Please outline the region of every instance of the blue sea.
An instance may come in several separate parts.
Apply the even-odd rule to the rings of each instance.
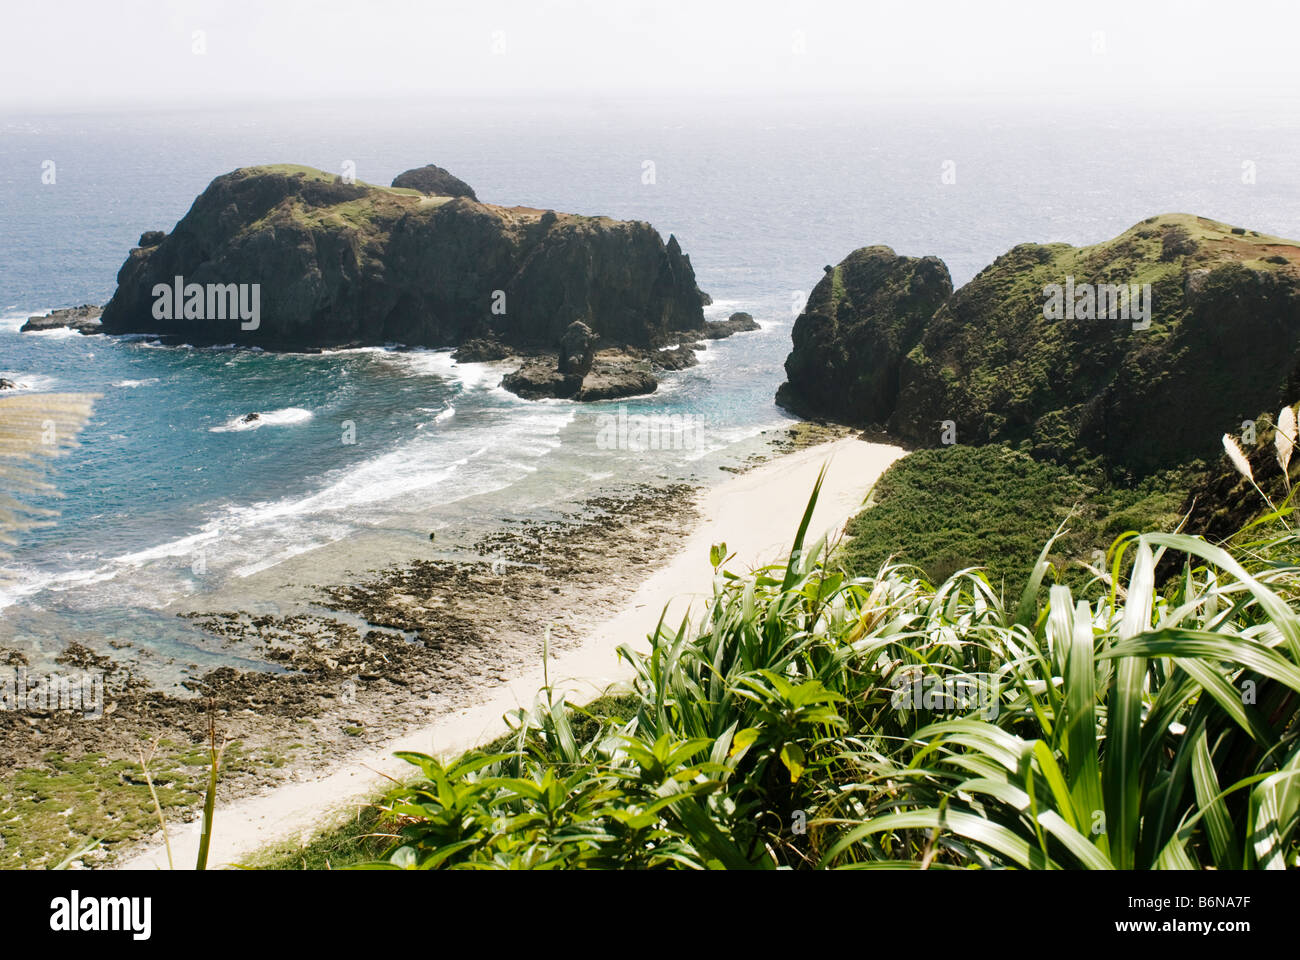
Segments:
[[[773,404],[797,309],[823,270],[860,245],[883,243],[906,255],[939,255],[960,285],[1008,248],[1025,241],[1096,243],[1158,212],[1190,212],[1269,233],[1300,237],[1300,120],[1262,110],[1212,114],[872,103],[852,100],[627,102],[595,98],[581,101],[240,104],[217,109],[0,115],[0,374],[33,390],[86,391],[101,395],[78,448],[56,464],[58,522],[26,536],[0,568],[0,642],[27,650],[35,662],[77,639],[96,647],[125,642],[150,653],[160,683],[231,660],[175,613],[192,609],[284,610],[311,599],[312,588],[413,557],[460,549],[478,531],[512,519],[551,516],[594,494],[636,482],[719,482],[792,419]],[[524,401],[500,390],[501,365],[453,363],[448,352],[370,348],[310,355],[157,345],[146,338],[17,333],[24,318],[59,307],[108,301],[122,260],[144,229],[170,230],[212,178],[243,165],[298,162],[384,184],[403,169],[435,162],[470,183],[483,201],[644,220],[678,237],[718,318],[745,309],[764,329],[708,345],[699,367],[667,375],[657,395],[625,402],[629,413],[688,414],[702,423],[703,444],[684,450],[609,451],[596,442],[599,425],[619,405]],[[250,411],[263,415],[254,429],[238,423]],[[340,440],[348,421],[355,425],[355,444]]]

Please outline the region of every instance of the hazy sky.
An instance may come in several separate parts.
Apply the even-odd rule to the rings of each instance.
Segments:
[[[864,95],[883,99],[1044,98],[1245,102],[1300,92],[1300,1],[1227,3],[1217,0],[1133,0],[1056,3],[1049,0],[842,0],[838,2],[571,0],[432,2],[413,0],[79,0],[6,4],[0,47],[0,102],[7,107],[92,107],[131,102],[445,94],[450,95]]]

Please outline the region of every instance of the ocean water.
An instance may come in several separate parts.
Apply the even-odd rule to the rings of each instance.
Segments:
[[[797,308],[823,270],[858,246],[883,242],[908,255],[940,255],[959,285],[1019,241],[1096,243],[1155,213],[1191,212],[1270,233],[1300,237],[1300,120],[1269,113],[1182,114],[870,104],[844,101],[649,104],[594,100],[578,102],[243,105],[219,109],[0,116],[0,374],[35,390],[91,391],[101,395],[79,448],[57,464],[60,520],[27,536],[6,564],[0,591],[0,640],[49,655],[71,639],[124,640],[156,656],[161,679],[231,660],[174,614],[181,609],[242,606],[275,610],[319,583],[468,542],[471,532],[511,519],[549,515],[614,484],[671,479],[717,482],[790,418],[772,403]],[[142,230],[171,228],[212,178],[241,165],[296,161],[339,172],[349,160],[362,180],[384,184],[403,169],[434,161],[468,181],[485,201],[646,220],[680,240],[713,302],[708,317],[751,311],[763,330],[710,344],[698,368],[666,375],[657,395],[625,402],[628,413],[690,415],[703,441],[686,450],[602,450],[598,429],[620,405],[522,401],[499,388],[500,364],[454,364],[446,352],[370,348],[310,355],[156,346],[145,338],[16,333],[26,316],[110,297],[119,265]],[[41,181],[53,160],[55,183]]]

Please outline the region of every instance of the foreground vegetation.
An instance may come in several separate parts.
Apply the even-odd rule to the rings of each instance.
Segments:
[[[887,563],[869,576],[849,577],[823,543],[804,543],[810,507],[787,563],[741,577],[725,570],[724,549],[716,549],[713,596],[698,621],[660,625],[647,654],[621,650],[636,671],[629,697],[576,711],[543,690],[533,708],[515,715],[509,737],[451,761],[406,753],[418,774],[345,831],[284,859],[306,866],[356,863],[389,868],[1283,868],[1300,859],[1300,698],[1300,569],[1286,505],[1228,549],[1183,534],[1124,534],[1108,552],[1107,575],[1075,588],[1054,581],[1050,539],[1022,589],[1007,600],[979,569],[964,569],[933,585],[915,568]],[[1180,574],[1157,590],[1155,568],[1175,553],[1183,558]]]
[[[1169,532],[1177,528],[1187,490],[1203,471],[1203,465],[1169,472],[1126,487],[1110,484],[1095,472],[1068,469],[1050,462],[1037,461],[1024,452],[996,444],[980,447],[956,446],[916,451],[892,465],[872,490],[869,507],[851,521],[842,558],[850,573],[870,576],[891,558],[917,566],[932,583],[940,583],[961,569],[982,565],[990,582],[998,592],[1015,591],[1028,580],[1041,548],[1064,523],[1066,530],[1054,540],[1050,559],[1062,581],[1079,588],[1093,578],[1114,539],[1129,530]]]

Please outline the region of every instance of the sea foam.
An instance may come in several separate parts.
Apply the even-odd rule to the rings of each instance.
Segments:
[[[256,429],[265,426],[282,426],[298,424],[313,419],[312,411],[296,407],[290,407],[279,410],[267,412],[259,412],[258,419],[249,421],[244,419],[248,414],[235,417],[218,426],[210,428],[210,432],[239,432]]]

